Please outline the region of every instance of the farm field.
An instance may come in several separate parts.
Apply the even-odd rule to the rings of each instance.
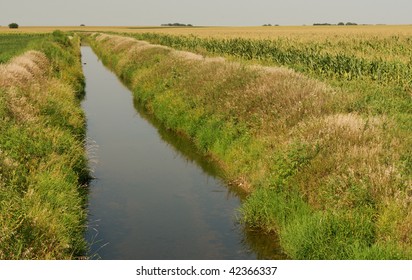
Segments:
[[[23,34],[0,34],[1,38],[0,51],[0,63],[5,63],[13,57],[25,51],[30,49],[35,43],[41,41],[45,36],[41,34],[29,34],[31,35],[26,34],[22,35]]]
[[[0,27],[0,33],[49,33],[55,30],[60,30],[66,32],[76,31],[97,32],[119,32],[142,33],[157,33],[175,35],[195,35],[200,37],[231,38],[268,39],[273,39],[281,37],[296,38],[303,40],[311,40],[328,37],[332,38],[345,37],[360,37],[368,36],[389,37],[394,35],[405,36],[412,36],[412,25],[360,25],[356,26],[271,26],[265,27],[261,26],[241,27],[214,27],[210,26],[204,27],[171,27],[149,26],[26,26],[21,26],[17,29],[10,29],[7,27]]]
[[[412,259],[412,26],[262,27],[205,27],[183,28],[136,27],[22,27],[14,31],[0,27],[0,62],[2,67],[29,49],[42,50],[45,46],[44,39],[56,28],[68,33],[56,32],[61,45],[67,44],[67,35],[79,34],[88,40],[96,53],[122,80],[134,94],[134,99],[166,127],[190,139],[203,154],[213,159],[225,172],[224,181],[248,191],[248,196],[240,210],[240,220],[258,230],[278,235],[284,252],[292,259]],[[7,207],[19,208],[30,192],[26,189],[32,167],[19,167],[34,160],[13,148],[7,137],[0,136],[2,164],[0,186],[18,186],[19,192],[2,197],[1,213],[8,213]],[[20,111],[8,100],[9,88],[1,85],[0,112],[7,133],[28,125],[21,122]],[[61,78],[77,92],[81,91],[81,73],[78,65],[71,70],[66,62],[58,67]],[[35,258],[29,249],[21,250],[32,236],[9,247],[0,247],[0,258]],[[2,229],[19,228],[26,233],[31,231],[19,215],[10,220],[2,217]],[[84,133],[82,114],[76,110],[76,127],[55,120],[58,125],[70,130],[80,139]],[[38,182],[46,183],[56,178],[48,176],[67,169],[60,167],[47,169],[40,164],[42,174]],[[50,47],[47,57],[53,61],[75,59],[75,51],[69,56]],[[68,254],[46,253],[37,258],[67,258]],[[10,231],[3,235],[12,240],[19,231]],[[82,156],[78,155],[78,164],[85,168]],[[75,251],[78,255],[84,245],[80,242]],[[32,110],[30,105],[20,110]],[[41,124],[55,122],[39,120]],[[58,99],[54,104],[65,101]]]

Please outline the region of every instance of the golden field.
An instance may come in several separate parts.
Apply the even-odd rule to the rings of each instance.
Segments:
[[[273,39],[281,37],[296,38],[311,40],[328,37],[333,38],[352,36],[358,37],[371,36],[386,37],[395,36],[412,36],[412,25],[360,25],[356,26],[277,26],[265,27],[261,26],[251,27],[175,27],[137,26],[87,26],[83,27],[79,26],[22,26],[17,29],[10,29],[6,26],[0,27],[0,33],[48,33],[57,29],[63,31],[87,31],[110,32],[145,33],[148,32],[178,35],[195,35],[201,37],[233,38],[237,37],[259,39]]]

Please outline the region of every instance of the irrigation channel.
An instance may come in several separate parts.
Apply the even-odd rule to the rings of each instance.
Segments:
[[[275,259],[284,258],[272,237],[252,230],[236,222],[236,210],[240,205],[242,193],[226,186],[218,177],[219,170],[198,153],[189,141],[166,130],[135,104],[131,93],[118,79],[114,74],[104,67],[90,47],[82,46],[83,71],[86,78],[86,97],[82,104],[87,117],[87,131],[88,145],[94,148],[91,156],[96,162],[91,164],[94,171],[88,201],[88,225],[86,238],[90,245],[90,257],[97,259],[221,259]]]

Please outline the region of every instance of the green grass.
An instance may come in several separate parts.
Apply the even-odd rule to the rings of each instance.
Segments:
[[[6,75],[8,71],[15,71],[15,80],[0,79],[0,259],[70,259],[84,256],[86,252],[86,244],[83,237],[86,217],[85,212],[86,186],[89,175],[84,147],[85,125],[85,118],[80,106],[80,97],[83,91],[83,79],[80,60],[79,37],[69,41],[64,34],[55,33],[51,35],[32,36],[28,35],[0,35],[6,44],[2,46],[2,57],[15,56],[7,59],[8,64],[0,65],[2,73]],[[30,49],[40,52],[24,52]],[[28,77],[24,69],[31,73]]]
[[[0,34],[0,63],[5,63],[15,56],[21,54],[25,51],[31,49],[31,45],[32,47],[42,40],[47,35],[41,34]]]
[[[411,171],[411,103],[408,79],[401,79],[401,83],[374,80],[370,75],[349,78],[335,69],[325,73],[306,66],[300,69],[305,75],[283,68],[265,68],[253,66],[251,62],[256,62],[254,55],[248,55],[248,48],[239,49],[241,58],[228,57],[230,61],[203,58],[157,46],[148,46],[129,38],[103,35],[91,40],[92,46],[105,63],[121,77],[134,92],[135,99],[168,128],[186,135],[207,155],[215,159],[225,172],[225,179],[251,192],[240,211],[244,222],[267,231],[277,231],[283,249],[293,259],[412,259],[412,239],[410,191]],[[198,42],[189,47],[208,54],[205,46],[217,48],[215,52],[225,52],[213,38],[206,40],[189,37],[179,39],[174,36],[170,45],[188,49],[175,42]],[[163,43],[164,35],[146,36],[150,40]],[[383,62],[377,69],[384,69],[389,63]],[[272,62],[263,59],[261,63],[269,66]],[[371,57],[360,57],[359,60],[370,61]],[[290,52],[292,62],[297,53]],[[323,52],[316,60],[328,55]],[[409,71],[407,64],[403,70]]]

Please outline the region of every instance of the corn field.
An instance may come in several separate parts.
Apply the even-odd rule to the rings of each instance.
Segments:
[[[322,41],[309,43],[289,38],[281,38],[274,40],[264,39],[231,38],[223,39],[210,37],[202,38],[195,36],[182,36],[153,33],[143,33],[141,34],[129,34],[138,39],[179,49],[204,52],[248,60],[253,60],[263,63],[285,66],[310,75],[328,79],[351,80],[362,78],[370,79],[384,85],[391,84],[401,85],[404,90],[410,90],[412,86],[412,38],[395,36],[384,38],[347,39],[335,40],[326,39]]]

